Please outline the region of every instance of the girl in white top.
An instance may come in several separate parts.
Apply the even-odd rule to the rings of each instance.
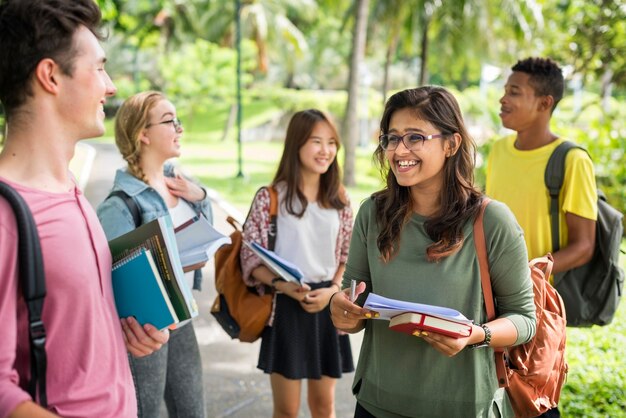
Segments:
[[[347,195],[341,185],[339,167],[336,159],[339,142],[337,131],[327,116],[318,110],[313,109],[297,112],[289,123],[282,157],[272,185],[277,190],[279,205],[275,253],[296,265],[305,273],[301,285],[277,278],[248,248],[242,248],[241,256],[244,279],[248,285],[257,285],[262,293],[266,285],[275,288],[273,315],[263,333],[258,368],[269,374],[273,393],[274,417],[297,417],[299,412],[302,379],[308,379],[308,405],[313,417],[334,417],[334,395],[336,380],[344,372],[354,371],[348,335],[339,335],[331,321],[328,305],[331,295],[339,291],[352,229],[352,213]],[[269,224],[269,190],[261,189],[254,199],[248,218],[244,226],[244,240],[260,242],[267,249]]]

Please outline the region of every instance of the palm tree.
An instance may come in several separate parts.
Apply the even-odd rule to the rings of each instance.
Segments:
[[[342,131],[346,147],[344,169],[344,183],[348,186],[352,186],[356,185],[355,174],[355,154],[359,136],[358,121],[358,106],[357,108],[359,81],[359,70],[362,66],[365,50],[369,4],[369,0],[356,0],[356,15],[354,27],[353,44],[351,58],[348,87],[348,97],[343,127]]]

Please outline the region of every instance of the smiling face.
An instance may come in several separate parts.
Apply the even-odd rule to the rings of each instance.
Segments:
[[[182,126],[177,127],[173,120],[177,119],[175,106],[169,100],[159,100],[148,113],[148,119],[146,127],[143,130],[140,137],[142,144],[142,149],[145,153],[164,161],[170,158],[179,157],[181,153],[181,147],[180,140],[182,136],[183,130]]]
[[[523,131],[534,125],[538,117],[549,110],[542,101],[545,96],[537,96],[534,88],[530,83],[530,75],[526,73],[514,71],[509,77],[505,86],[505,92],[500,101],[501,107],[499,115],[502,121],[503,126],[516,131]]]
[[[338,144],[338,140],[335,136],[334,130],[325,122],[322,121],[315,124],[311,133],[305,143],[299,150],[299,157],[303,174],[311,174],[320,175],[326,172],[336,157]]]
[[[76,53],[73,63],[73,70],[71,75],[67,75],[59,71],[58,82],[63,85],[60,89],[60,111],[75,130],[74,135],[80,139],[101,136],[104,132],[104,121],[105,115],[103,107],[107,97],[115,94],[116,89],[104,67],[106,61],[105,54],[96,37],[85,27],[81,25],[74,35],[74,46]]]
[[[423,146],[419,149],[411,151],[401,142],[396,149],[385,151],[385,157],[399,185],[419,189],[427,189],[431,191],[439,191],[443,184],[443,170],[446,159],[450,152],[449,142],[444,138],[434,138],[424,142]],[[408,108],[396,110],[391,116],[388,133],[400,136],[410,132],[418,133],[425,136],[443,133],[431,123],[418,118],[415,112]]]

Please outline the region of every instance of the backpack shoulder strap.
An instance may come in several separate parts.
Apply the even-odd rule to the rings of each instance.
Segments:
[[[134,223],[136,228],[141,225],[141,217],[139,208],[135,200],[124,191],[122,190],[115,190],[110,193],[105,200],[111,197],[117,197],[121,199],[125,203],[129,210],[133,218]]]
[[[36,398],[38,388],[39,404],[45,408],[47,404],[46,385],[46,377],[47,359],[45,349],[46,333],[42,317],[42,311],[46,291],[43,261],[37,228],[31,212],[21,195],[6,183],[0,182],[0,193],[11,206],[14,212],[18,228],[18,262],[20,285],[28,310],[30,353],[31,378],[28,384],[28,392],[34,400]]]
[[[569,141],[565,141],[557,146],[549,158],[544,174],[544,182],[549,192],[550,198],[550,207],[551,229],[552,244],[553,252],[558,251],[560,247],[559,220],[559,195],[563,184],[565,172],[565,159],[567,154],[571,149],[576,148],[585,149]]]
[[[488,322],[496,318],[495,306],[490,277],[486,241],[484,231],[483,219],[485,210],[490,201],[488,197],[484,197],[478,214],[474,222],[473,229],[475,246],[480,269],[481,284]],[[504,356],[504,349],[495,347],[494,352],[497,378],[500,387],[505,387],[509,385],[508,374],[506,368]]]
[[[490,321],[496,318],[494,300],[491,286],[485,235],[483,222],[485,209],[491,199],[485,197],[481,203],[481,207],[473,225],[475,246],[480,269],[481,286],[483,291],[487,315],[487,319]]]

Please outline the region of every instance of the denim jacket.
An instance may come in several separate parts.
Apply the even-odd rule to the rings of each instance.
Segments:
[[[137,202],[140,211],[142,224],[169,213],[167,205],[159,193],[147,184],[129,173],[124,169],[119,169],[116,173],[112,191],[122,190]],[[98,206],[97,214],[109,241],[136,228],[131,212],[125,202],[118,197],[114,196],[107,199]],[[195,212],[204,215],[212,224],[213,216],[210,201],[208,195],[200,202],[188,202]],[[194,272],[194,281],[193,288],[197,290],[201,289],[202,274],[200,268]],[[175,177],[174,166],[167,163],[164,168],[164,174],[168,177]]]

